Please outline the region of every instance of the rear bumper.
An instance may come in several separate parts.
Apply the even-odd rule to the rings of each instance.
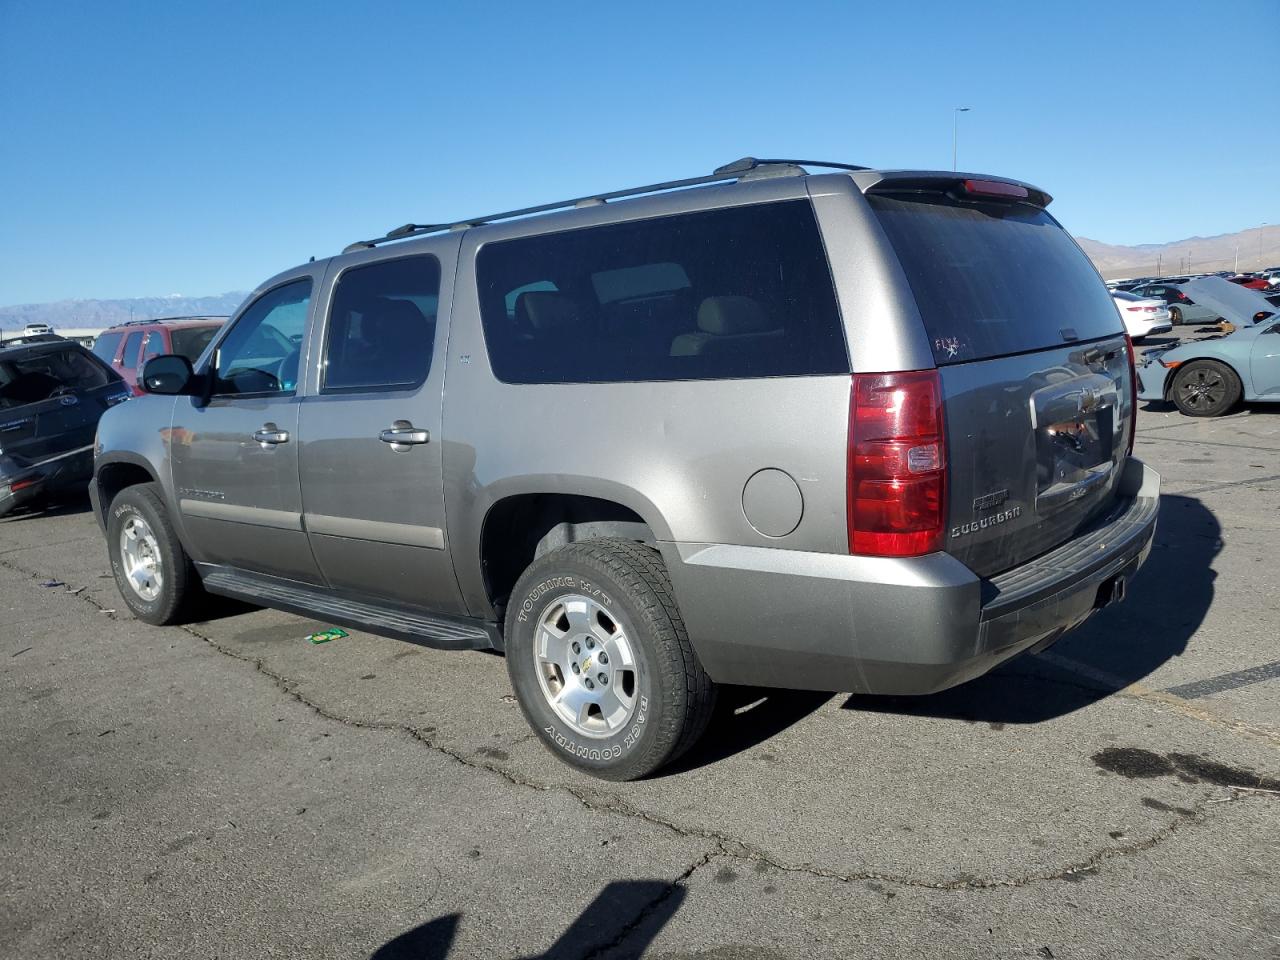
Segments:
[[[92,447],[84,447],[51,456],[36,463],[22,463],[12,457],[0,454],[0,517],[25,504],[38,501],[49,495],[72,489],[87,481],[92,474],[93,456]]]
[[[1172,322],[1167,317],[1163,319],[1141,320],[1126,323],[1127,332],[1135,339],[1157,334],[1171,332],[1173,328]]]
[[[721,682],[789,688],[885,694],[928,694],[968,681],[1024,650],[1044,647],[1087,618],[1100,605],[1124,594],[1121,584],[1143,564],[1151,548],[1159,502],[1159,475],[1130,457],[1119,487],[1125,499],[1106,520],[1046,555],[991,579],[983,579],[943,552],[910,559],[886,559],[714,544],[661,543],[690,637],[711,678]]]

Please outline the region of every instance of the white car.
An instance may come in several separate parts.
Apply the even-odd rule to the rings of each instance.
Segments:
[[[46,323],[28,323],[24,329],[24,335],[32,335],[49,334],[53,332],[52,327]]]
[[[1139,341],[1150,335],[1172,331],[1173,326],[1168,306],[1162,299],[1149,298],[1122,291],[1112,290],[1111,294],[1124,323],[1126,331],[1133,341]]]

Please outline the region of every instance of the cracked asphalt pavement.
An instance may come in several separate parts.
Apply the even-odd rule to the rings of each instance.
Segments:
[[[647,782],[614,785],[580,776],[551,757],[524,726],[498,656],[437,652],[363,633],[315,647],[303,639],[317,624],[288,614],[239,609],[185,628],[153,628],[129,619],[106,569],[105,548],[84,503],[0,521],[0,957],[594,958],[645,957],[688,960],[881,957],[1280,957],[1280,594],[1274,586],[1280,514],[1280,414],[1258,406],[1218,421],[1191,421],[1170,410],[1144,408],[1137,452],[1165,476],[1157,547],[1127,598],[1039,657],[1024,657],[965,687],[919,700],[728,689],[707,740],[677,768]]]

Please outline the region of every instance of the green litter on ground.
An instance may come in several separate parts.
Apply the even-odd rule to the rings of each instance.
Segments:
[[[329,628],[329,629],[310,634],[307,638],[311,644],[322,644],[337,639],[348,637],[348,633],[340,628]]]

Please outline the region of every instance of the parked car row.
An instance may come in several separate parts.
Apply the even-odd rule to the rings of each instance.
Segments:
[[[1262,295],[1259,291],[1232,284],[1220,277],[1206,277],[1183,284],[1187,292],[1225,318],[1226,334],[1145,350],[1138,367],[1138,397],[1144,400],[1173,402],[1184,415],[1199,417],[1220,416],[1232,410],[1239,401],[1280,402],[1280,309],[1274,301],[1280,300],[1280,294]]]

